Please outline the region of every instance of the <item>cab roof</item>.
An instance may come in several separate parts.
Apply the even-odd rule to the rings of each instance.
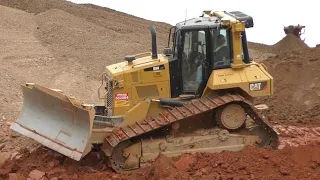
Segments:
[[[190,19],[177,23],[176,26],[179,29],[198,29],[209,28],[213,28],[217,27],[220,23],[220,19],[216,17],[212,16],[214,17],[198,17]]]
[[[186,20],[176,24],[176,28],[181,29],[197,29],[214,28],[220,25],[221,21],[220,17],[218,16],[207,16],[203,15],[201,16]],[[250,28],[254,25],[252,17],[239,11],[234,11],[228,12],[224,11],[222,12],[227,18],[227,16],[235,19],[239,21],[245,22],[245,26],[246,28]]]

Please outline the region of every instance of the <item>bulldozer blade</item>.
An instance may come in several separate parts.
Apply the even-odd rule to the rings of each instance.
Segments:
[[[22,85],[24,100],[21,114],[16,121],[12,124],[10,128],[15,131],[40,143],[49,148],[73,159],[78,161],[91,150],[91,144],[89,141],[91,136],[95,111],[91,105],[82,104],[75,99],[69,96],[67,96],[57,90],[46,88],[36,84],[28,83],[26,85]]]

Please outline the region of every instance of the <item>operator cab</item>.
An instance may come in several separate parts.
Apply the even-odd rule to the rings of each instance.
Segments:
[[[208,79],[211,74],[212,70],[231,68],[234,59],[233,56],[233,49],[232,34],[230,26],[223,26],[219,17],[212,16],[206,17],[203,14],[202,16],[184,21],[177,24],[173,27],[170,30],[168,45],[170,48],[170,36],[172,36],[172,54],[170,54],[169,59],[171,79],[171,97],[174,98],[182,94],[188,94],[201,95],[206,85]],[[241,49],[242,61],[245,63],[250,63],[247,45],[246,34],[244,30],[241,34]],[[252,18],[242,13],[237,11],[238,12],[228,13],[230,15],[237,14],[241,13],[242,17],[246,17],[246,27],[253,26]]]

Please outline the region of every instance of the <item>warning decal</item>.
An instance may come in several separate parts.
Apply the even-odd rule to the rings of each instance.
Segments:
[[[116,101],[121,100],[129,100],[128,93],[120,93],[115,95],[115,100],[118,100]]]
[[[115,100],[114,104],[116,108],[117,107],[130,106],[129,100],[129,96],[128,93],[117,93],[119,94],[115,94]]]

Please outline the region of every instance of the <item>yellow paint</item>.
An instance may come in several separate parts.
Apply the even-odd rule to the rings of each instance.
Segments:
[[[231,69],[233,68],[214,70],[211,74],[207,83],[207,87],[212,90],[230,89],[235,88],[239,88],[243,90],[245,92],[252,97],[267,96],[269,96],[273,94],[273,81],[270,75],[265,71],[263,67],[257,64],[252,64],[254,65],[248,65],[244,68],[240,69]],[[266,89],[257,91],[254,91],[250,90],[250,83],[255,83],[255,82],[259,83],[260,82],[267,82],[267,84]]]
[[[147,99],[139,103],[129,110],[124,114],[124,123],[122,123],[126,125],[135,124],[133,123],[141,121],[145,118],[146,118],[149,107],[150,107],[151,101],[150,99]]]
[[[170,81],[168,60],[165,56],[161,55],[158,56],[158,59],[152,59],[150,53],[144,53],[135,56],[138,58],[131,63],[133,64],[129,64],[126,61],[110,65],[106,67],[106,74],[113,78],[115,87],[113,91],[114,105],[114,111],[113,115],[122,115],[131,109],[137,104],[143,101],[147,98],[159,99],[162,98],[170,98]],[[117,94],[121,94],[123,93],[128,93],[128,101],[124,100],[116,100],[115,98]],[[165,69],[161,70],[162,69],[157,70],[157,67],[163,65]],[[148,68],[153,68],[149,72],[144,70]]]
[[[113,94],[113,99],[119,93],[128,93],[128,100],[114,100],[114,104],[113,115],[125,115],[126,119],[124,124],[131,123],[142,120],[145,117],[155,115],[163,108],[156,102],[152,102],[146,108],[145,99],[151,99],[170,98],[171,90],[170,84],[169,65],[168,59],[164,54],[159,54],[157,59],[151,59],[151,52],[134,55],[137,59],[130,63],[126,61],[113,64],[106,67],[106,74],[113,78],[114,85]],[[245,24],[226,14],[220,11],[215,11],[209,15],[221,18],[221,23],[231,28],[232,40],[233,63],[230,68],[215,70],[211,73],[204,91],[202,95],[219,90],[230,89],[240,89],[245,92],[251,97],[268,96],[273,94],[273,79],[266,69],[264,65],[253,62],[249,64],[244,64],[242,60],[242,45],[241,34],[245,29]],[[165,67],[164,71],[156,68],[162,65]],[[148,72],[144,69],[156,67]],[[209,10],[204,13],[209,14]],[[262,83],[265,82],[266,86]],[[142,113],[143,110],[147,111]]]
[[[130,102],[125,100],[118,100],[120,101],[115,101],[115,102],[114,106],[117,107],[121,107],[130,106]]]

